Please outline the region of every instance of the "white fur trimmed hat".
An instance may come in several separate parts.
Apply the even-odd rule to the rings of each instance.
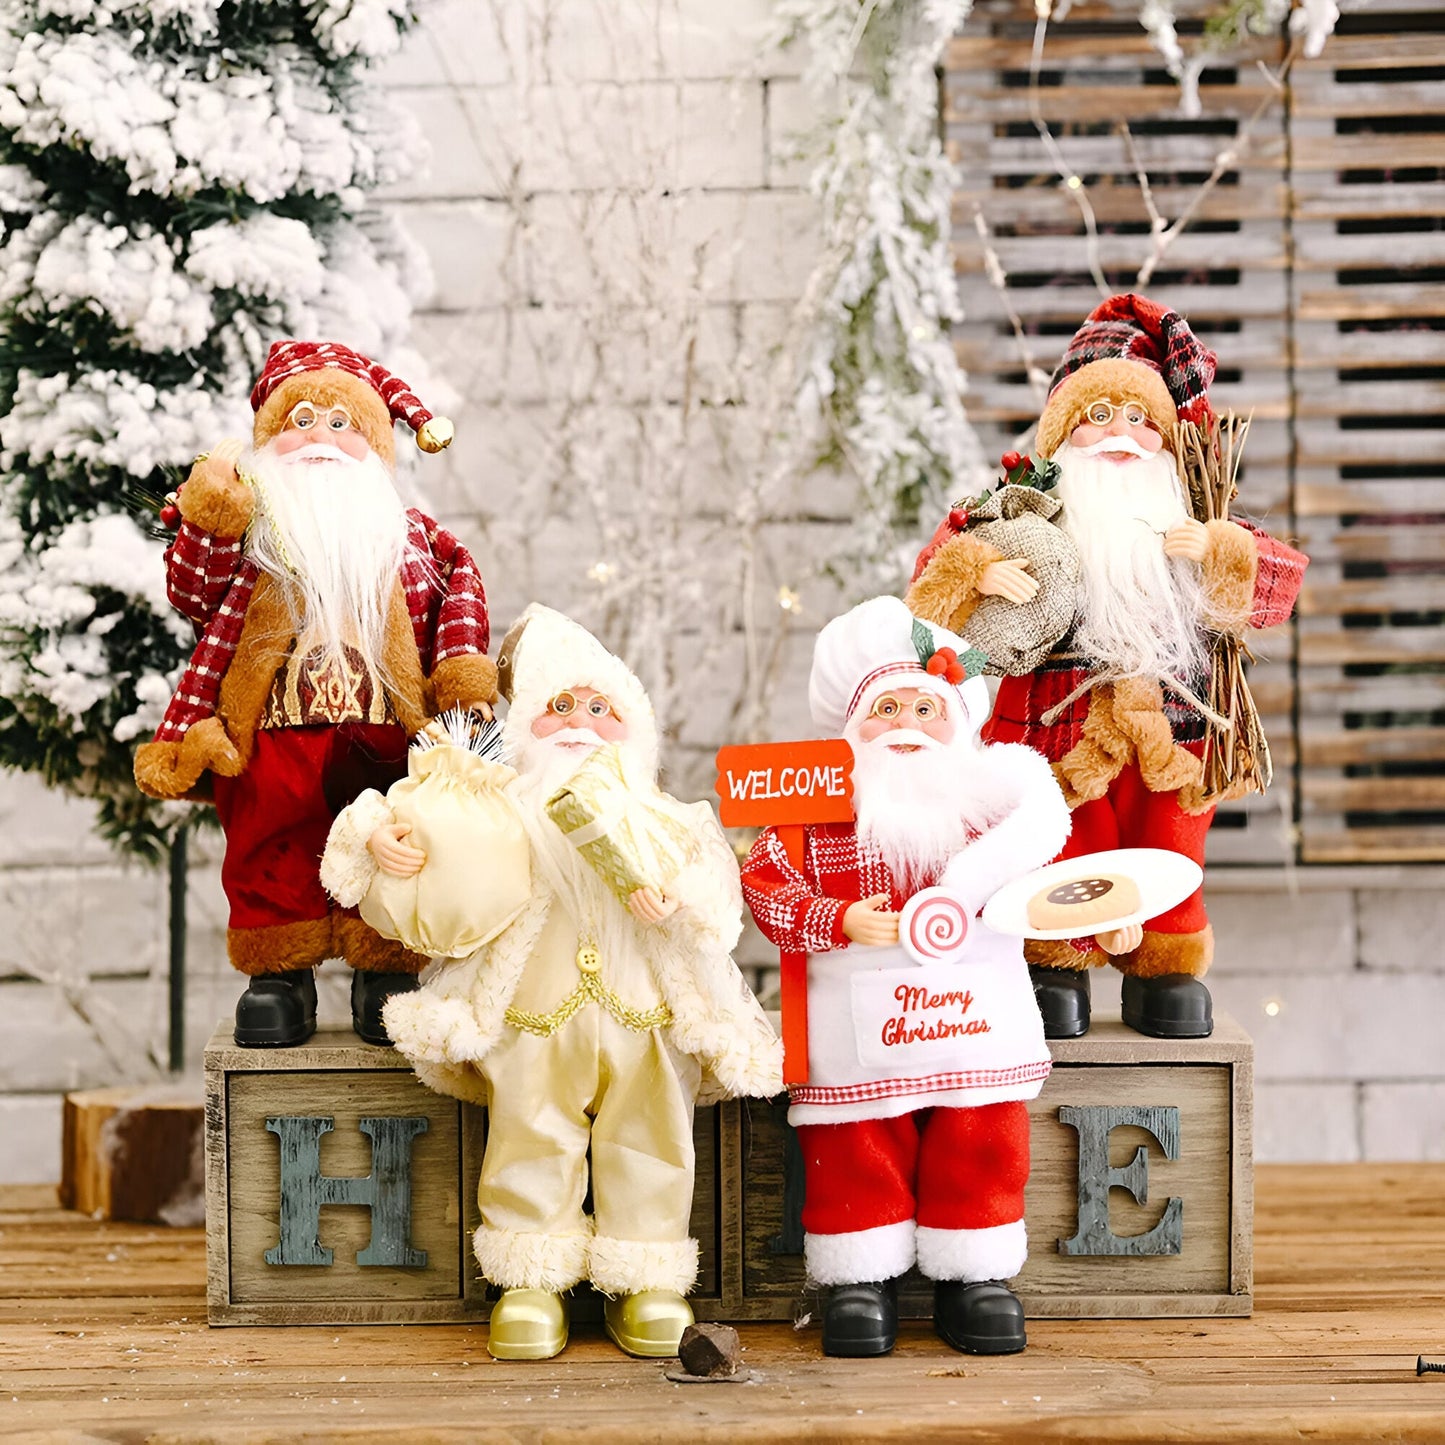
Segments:
[[[654,712],[643,685],[633,672],[580,624],[551,608],[533,602],[511,626],[498,652],[498,687],[510,706],[503,736],[510,756],[517,757],[533,723],[559,691],[584,686],[606,695],[630,730],[630,738],[655,774],[658,750]]]
[[[862,707],[865,713],[877,696],[892,686],[928,689],[943,698],[956,710],[961,705],[968,732],[976,734],[989,714],[988,688],[979,674],[987,658],[963,638],[943,628],[914,617],[902,600],[886,595],[866,601],[824,626],[816,641],[809,687],[810,710],[815,724],[830,735],[840,735],[850,717]]]

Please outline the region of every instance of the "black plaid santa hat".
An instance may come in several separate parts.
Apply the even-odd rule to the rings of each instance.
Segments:
[[[1069,435],[1089,404],[1100,397],[1122,402],[1135,401],[1144,406],[1159,429],[1166,433],[1179,420],[1205,424],[1212,415],[1207,393],[1217,367],[1217,356],[1200,342],[1180,313],[1134,293],[1114,295],[1096,307],[1073,337],[1053,377],[1050,392],[1038,425],[1037,454],[1049,458]]]

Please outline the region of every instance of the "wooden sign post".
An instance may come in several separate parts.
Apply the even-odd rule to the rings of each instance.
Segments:
[[[721,822],[728,827],[775,827],[791,862],[802,872],[806,825],[852,821],[854,814],[852,799],[853,748],[841,738],[800,741],[723,747],[717,755],[718,776],[715,787],[720,799]],[[808,1077],[806,955],[783,951],[781,955],[781,1000],[785,1085],[806,1083]]]

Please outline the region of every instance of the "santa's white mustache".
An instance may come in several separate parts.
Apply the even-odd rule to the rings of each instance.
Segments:
[[[574,746],[580,744],[599,746],[605,745],[606,740],[590,728],[580,727],[562,728],[540,740],[552,746]]]
[[[1125,452],[1140,458],[1147,460],[1156,454],[1149,451],[1132,438],[1124,435],[1110,435],[1086,447],[1074,447],[1074,454],[1085,457],[1093,457],[1109,453]]]
[[[944,746],[939,740],[922,731],[908,728],[891,729],[866,743],[869,748],[896,749],[903,747],[914,747],[922,749],[937,750]]]
[[[319,442],[310,444],[283,456],[278,456],[277,460],[282,464],[323,460],[356,465],[360,459],[352,456],[336,446]]]

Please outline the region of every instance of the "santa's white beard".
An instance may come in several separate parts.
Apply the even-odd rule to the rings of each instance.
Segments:
[[[920,732],[898,729],[866,743],[859,740],[853,719],[844,732],[854,751],[853,787],[858,839],[864,849],[882,860],[903,892],[934,884],[949,859],[993,821],[983,805],[979,783],[985,755],[961,728],[950,744],[942,744]],[[920,744],[918,752],[896,752],[884,744],[905,741]]]
[[[344,644],[356,648],[365,662],[382,673],[387,610],[406,551],[408,531],[405,508],[388,469],[374,451],[362,460],[295,461],[278,455],[270,443],[242,465],[258,481],[258,503],[247,550],[262,570],[283,582],[306,653],[340,658]]]
[[[1121,677],[1191,676],[1203,667],[1204,654],[1199,630],[1203,595],[1199,565],[1188,560],[1164,555],[1162,534],[1191,516],[1172,456],[1166,452],[1120,464],[1080,454],[1065,441],[1052,458],[1060,468],[1057,495],[1063,506],[1060,522],[1075,544],[1081,560],[1081,598],[1074,640],[1077,651]]]
[[[605,743],[601,737],[589,729],[569,728],[538,738],[528,731],[510,748],[512,765],[519,771],[518,789],[520,793],[544,801],[566,783],[597,747]],[[563,745],[587,742],[587,747]]]
[[[617,948],[634,946],[633,917],[546,813],[546,801],[573,776],[595,749],[567,748],[558,743],[583,731],[600,743],[604,741],[586,730],[565,729],[540,739],[529,735],[515,747],[513,761],[519,775],[510,792],[531,844],[533,860],[583,935],[599,947],[605,956],[612,956]],[[640,764],[638,750],[626,742],[617,744],[622,754],[624,774],[633,777]]]

